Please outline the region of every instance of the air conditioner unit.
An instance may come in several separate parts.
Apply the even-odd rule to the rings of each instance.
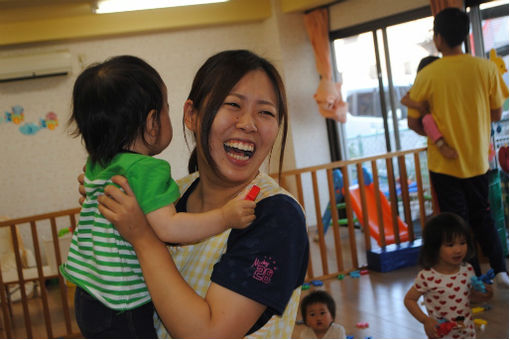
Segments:
[[[66,50],[57,50],[59,51],[43,52],[36,54],[29,54],[1,57],[0,58],[0,82],[29,79],[53,76],[66,75],[72,71],[71,53]]]

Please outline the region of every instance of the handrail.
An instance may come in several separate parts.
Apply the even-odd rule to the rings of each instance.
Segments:
[[[367,231],[376,226],[378,236],[376,241],[381,248],[393,243],[401,244],[402,225],[407,225],[407,230],[404,235],[411,243],[416,238],[413,227],[412,213],[417,211],[419,218],[418,224],[423,228],[427,214],[424,197],[425,191],[431,188],[424,188],[424,177],[428,178],[428,172],[422,172],[420,157],[426,155],[427,147],[422,147],[377,155],[335,162],[284,171],[280,174],[270,174],[275,179],[280,178],[282,186],[295,195],[300,203],[306,210],[308,230],[317,230],[317,240],[319,259],[312,259],[319,263],[321,273],[318,273],[317,264],[310,260],[307,275],[308,280],[327,278],[365,267],[366,263],[359,257],[358,251],[371,251],[372,237],[365,231],[362,242],[357,242],[354,224],[354,198],[346,188],[351,188],[349,167],[354,166],[359,189],[359,204],[361,212],[357,217],[362,229]],[[338,213],[337,209],[331,209],[333,234],[329,236],[322,233],[328,227],[323,225],[321,213],[325,208],[321,201],[330,201],[329,207],[334,207],[339,203],[335,199],[335,186],[332,173],[336,169],[340,170],[343,180],[343,198],[345,202],[345,214],[347,218],[347,231],[348,245],[342,242],[339,234]],[[364,163],[370,163],[366,170],[371,171],[373,183],[372,206],[368,206],[368,196],[363,174]],[[379,194],[381,186],[378,161],[386,166],[389,199]],[[416,193],[413,197],[409,191],[408,179],[410,174],[414,174],[413,179],[416,183]],[[329,252],[327,237],[333,237],[334,252]],[[411,207],[411,200],[417,200],[419,205]],[[332,263],[336,270],[329,271]],[[389,204],[390,208],[389,213],[385,207]],[[395,176],[395,172],[399,172],[399,177]],[[369,215],[373,217],[369,222]],[[346,263],[350,258],[350,265]],[[398,185],[400,190],[396,191]]]
[[[29,282],[38,283],[41,294],[42,313],[44,318],[47,338],[72,337],[80,336],[79,331],[73,331],[73,326],[68,298],[68,289],[58,269],[61,263],[61,252],[57,230],[57,218],[63,218],[67,217],[72,228],[76,228],[76,215],[80,213],[80,208],[75,208],[3,221],[0,221],[0,228],[10,228],[16,266],[16,273],[13,278],[11,272],[3,272],[0,267],[0,295],[3,326],[2,332],[6,338],[20,337],[25,338],[34,338],[33,318],[28,305],[28,299],[25,284]],[[52,322],[52,313],[50,313],[50,303],[46,283],[47,279],[58,279],[61,306],[65,327],[65,334],[55,335],[55,326]],[[29,228],[32,238],[36,268],[24,268],[20,255],[21,246],[18,241],[18,227],[25,224],[29,224]],[[22,313],[26,335],[14,334],[12,327],[13,309],[9,294],[9,286],[14,284],[18,285],[21,296]],[[42,221],[48,221],[50,225],[45,231],[50,233],[53,244],[54,257],[56,268],[49,266],[44,266],[42,262],[41,249],[38,233],[43,228],[37,224]],[[45,337],[39,334],[35,337]],[[74,328],[77,329],[76,323]]]

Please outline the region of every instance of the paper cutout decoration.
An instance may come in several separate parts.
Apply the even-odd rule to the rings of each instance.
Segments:
[[[35,134],[41,129],[37,124],[33,123],[26,123],[19,127],[19,130],[22,134],[27,135],[33,135]]]
[[[20,132],[25,135],[33,135],[37,133],[40,129],[46,128],[50,130],[54,130],[58,125],[58,119],[57,115],[53,112],[48,112],[44,118],[39,118],[39,125],[31,122],[26,123],[20,126],[19,129]],[[5,111],[4,118],[0,117],[0,123],[5,121],[6,123],[11,122],[18,125],[24,121],[24,109],[21,105],[16,105],[12,107],[12,112]]]
[[[50,112],[46,114],[46,119],[41,118],[40,120],[40,124],[41,128],[47,128],[50,130],[54,130],[58,125],[58,120],[57,116],[54,112]]]
[[[319,83],[318,89],[314,95],[314,99],[316,100],[320,113],[323,117],[333,119],[341,123],[346,123],[346,116],[348,108],[348,103],[344,102],[341,93],[341,83],[335,83],[330,79],[322,78]]]
[[[24,121],[24,108],[18,105],[16,105],[12,107],[12,112],[5,112],[5,121],[8,122],[12,122],[17,125]]]

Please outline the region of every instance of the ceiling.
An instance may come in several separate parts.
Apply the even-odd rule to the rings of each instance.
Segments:
[[[52,6],[70,4],[86,4],[91,6],[98,1],[96,0],[0,0],[0,9],[17,8],[22,8],[44,6]],[[280,0],[281,7],[284,12],[303,10],[308,10],[317,7],[323,6],[338,1],[330,0]]]
[[[173,29],[181,29],[201,26],[247,22],[268,19],[272,14],[272,0],[231,0],[227,2],[214,4],[167,8],[152,10],[105,14],[94,14],[91,9],[97,0],[0,0],[0,47],[5,46],[38,42],[53,41],[138,32]],[[325,0],[278,0],[283,13],[300,12],[339,1]]]

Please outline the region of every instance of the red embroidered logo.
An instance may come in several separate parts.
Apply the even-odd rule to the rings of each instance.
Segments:
[[[262,282],[266,284],[269,284],[275,271],[277,270],[276,263],[271,257],[265,257],[261,260],[256,258],[251,267],[255,267],[255,270],[252,277],[257,280]]]

